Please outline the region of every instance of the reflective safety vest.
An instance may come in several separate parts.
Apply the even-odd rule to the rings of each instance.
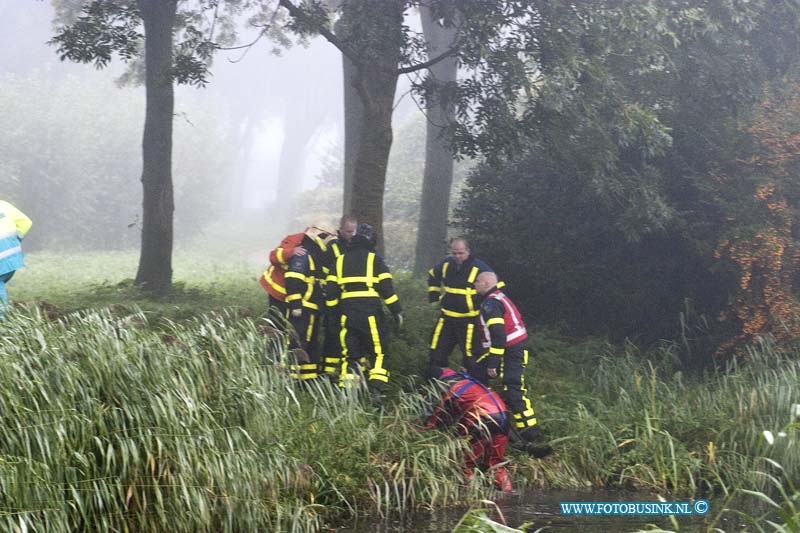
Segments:
[[[473,283],[481,272],[492,272],[488,264],[470,255],[460,266],[450,256],[428,271],[428,293],[430,302],[440,301],[441,311],[445,316],[455,318],[469,318],[478,316],[479,310],[479,299]]]
[[[24,266],[24,257],[21,246],[21,240],[29,230],[32,225],[30,218],[9,203],[4,201],[0,201],[0,275],[12,272]]]
[[[506,343],[504,348],[525,341],[528,337],[525,325],[517,308],[513,302],[502,292],[496,289],[486,296],[486,300],[493,299],[503,304],[504,314],[503,318],[506,338]],[[488,324],[481,313],[480,319],[483,335],[482,344],[485,349],[489,349],[491,345],[491,338]]]
[[[286,294],[285,302],[293,309],[302,307],[319,311],[323,302],[323,298],[321,284],[317,282],[323,275],[315,256],[317,251],[310,249],[305,256],[292,258],[290,268],[284,273]]]
[[[398,297],[394,291],[392,280],[392,275],[382,258],[373,252],[359,248],[355,248],[338,257],[334,271],[328,279],[326,289],[328,307],[334,307],[340,304],[344,306],[354,304],[379,306],[381,301],[395,314],[401,311]]]

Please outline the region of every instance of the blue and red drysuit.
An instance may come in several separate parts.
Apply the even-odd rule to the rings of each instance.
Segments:
[[[509,473],[504,466],[500,466],[504,461],[505,450],[508,442],[509,417],[507,407],[501,398],[475,378],[466,374],[458,373],[448,368],[443,368],[439,374],[439,380],[444,382],[448,387],[444,392],[438,405],[425,423],[426,429],[446,427],[455,429],[456,434],[467,437],[470,442],[470,450],[465,456],[464,475],[469,479],[473,478],[475,466],[484,459],[487,467],[494,469],[495,484],[499,490],[511,491],[511,481]]]

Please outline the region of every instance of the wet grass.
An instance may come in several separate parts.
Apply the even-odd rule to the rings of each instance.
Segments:
[[[123,252],[66,256],[31,253],[27,270],[19,272],[8,287],[12,299],[39,309],[18,310],[4,326],[2,353],[5,389],[0,407],[6,428],[0,470],[5,525],[19,524],[20,516],[57,531],[90,523],[122,529],[163,528],[165,518],[179,516],[177,530],[254,528],[254,524],[313,529],[354,514],[462,502],[478,496],[458,486],[459,444],[438,433],[422,435],[412,423],[419,399],[402,391],[416,386],[408,377],[423,370],[434,312],[427,305],[423,283],[396,272],[398,291],[406,309],[406,327],[391,341],[387,363],[393,374],[393,407],[383,414],[372,411],[357,397],[322,386],[299,392],[286,381],[266,331],[266,304],[257,280],[261,266],[244,258],[221,267],[202,254],[175,254],[175,291],[165,299],[151,300],[131,286],[137,255]],[[682,366],[681,343],[665,343],[643,352],[631,344],[619,347],[597,340],[564,340],[552,332],[534,331],[529,342],[531,360],[527,374],[531,399],[556,453],[541,461],[511,450],[512,469],[517,487],[610,487],[643,490],[662,495],[731,497],[745,489],[783,502],[781,490],[794,495],[784,481],[800,479],[800,455],[797,450],[800,391],[800,363],[796,354],[779,351],[766,340],[752,347],[748,365],[699,374]],[[781,465],[782,476],[769,478],[766,459]]]
[[[300,391],[283,370],[282,340],[267,322],[227,312],[149,327],[142,313],[119,316],[106,310],[71,313],[53,321],[34,308],[16,310],[0,327],[0,451],[0,522],[5,530],[17,528],[53,531],[100,530],[135,531],[235,531],[252,530],[313,531],[357,513],[383,513],[462,502],[483,495],[478,485],[466,488],[458,484],[463,443],[438,432],[425,432],[413,423],[418,397],[400,398],[395,408],[384,414],[373,409],[360,389],[344,392],[322,381]]]

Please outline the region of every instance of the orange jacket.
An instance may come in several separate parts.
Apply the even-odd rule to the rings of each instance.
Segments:
[[[269,255],[270,265],[261,277],[259,281],[263,288],[267,291],[271,298],[281,301],[286,301],[285,274],[289,259],[294,253],[294,249],[298,246],[300,246],[305,235],[303,232],[286,236],[282,241],[279,246],[272,250]]]

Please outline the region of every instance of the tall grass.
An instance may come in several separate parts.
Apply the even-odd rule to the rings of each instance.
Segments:
[[[800,478],[800,456],[796,448],[797,427],[792,425],[795,407],[800,401],[800,359],[778,350],[766,339],[751,348],[750,361],[744,366],[706,374],[702,377],[683,375],[674,345],[666,344],[644,357],[631,346],[622,355],[598,357],[593,373],[586,371],[584,386],[574,389],[571,398],[574,402],[542,402],[540,409],[549,415],[546,425],[560,448],[559,461],[545,469],[550,480],[559,485],[608,485],[687,495],[729,493],[737,487],[752,486],[769,490],[765,477],[754,474],[762,456],[780,463],[790,478]],[[787,436],[772,446],[766,444],[763,435],[765,428]]]
[[[313,531],[355,513],[386,512],[461,502],[480,495],[478,488],[465,489],[458,484],[463,443],[436,432],[424,432],[410,422],[416,399],[401,396],[397,409],[382,414],[369,407],[358,388],[348,393],[321,381],[301,390],[282,371],[283,343],[270,324],[229,311],[145,328],[146,318],[138,311],[121,317],[107,310],[79,312],[51,321],[36,308],[16,310],[0,326],[0,500],[0,525],[4,529],[158,531],[251,531],[256,530]]]

